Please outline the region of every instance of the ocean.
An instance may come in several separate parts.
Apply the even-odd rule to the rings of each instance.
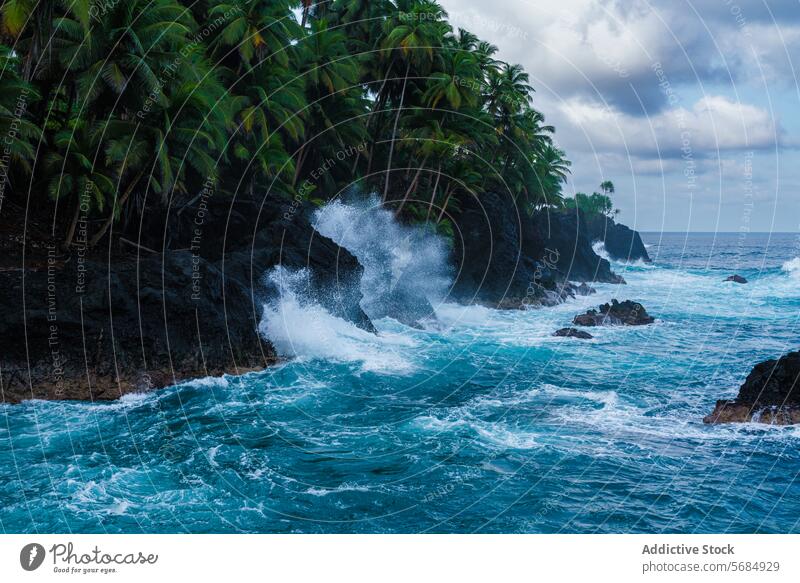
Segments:
[[[794,234],[720,233],[643,233],[653,264],[613,264],[628,285],[597,284],[597,295],[576,298],[554,308],[502,311],[447,302],[446,295],[433,301],[438,321],[418,330],[385,317],[375,320],[380,336],[368,334],[286,289],[277,303],[266,307],[261,329],[288,360],[279,366],[238,377],[206,378],[108,403],[28,401],[20,405],[0,405],[0,528],[3,532],[116,533],[164,532],[377,533],[710,533],[800,532],[800,428],[753,424],[703,425],[717,399],[733,397],[754,364],[800,347],[800,243]],[[651,326],[595,328],[593,341],[553,337],[573,316],[612,298],[638,300],[657,321]],[[418,241],[398,230],[380,233],[393,246],[398,237],[410,244],[388,271],[439,260],[412,248]],[[431,294],[430,262],[417,269]],[[722,281],[734,272],[749,279],[747,286]],[[358,255],[369,252],[370,244],[361,244]],[[319,229],[336,230],[330,220]]]

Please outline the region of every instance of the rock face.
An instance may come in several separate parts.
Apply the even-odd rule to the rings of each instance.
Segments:
[[[579,330],[575,328],[563,328],[556,331],[553,335],[559,337],[571,337],[581,339],[591,339],[594,337],[592,335],[584,331]]]
[[[462,208],[452,216],[454,227],[454,262],[457,274],[453,292],[454,298],[460,301],[482,303],[493,307],[514,308],[555,304],[575,295],[576,289],[570,280],[611,283],[623,283],[622,278],[612,272],[609,262],[595,254],[580,215],[561,211],[541,211],[530,217],[509,199],[510,195],[486,191],[478,197],[462,201]]]
[[[348,252],[312,230],[303,209],[266,216],[244,209],[224,216],[225,224],[207,208],[195,231],[171,233],[169,240],[145,239],[148,248],[164,250],[158,253],[114,241],[111,254],[107,248],[90,253],[63,254],[54,246],[27,255],[23,266],[21,253],[5,259],[0,274],[0,305],[4,306],[0,329],[1,401],[11,403],[32,398],[102,400],[115,399],[124,394],[162,387],[185,379],[259,369],[276,361],[275,349],[256,332],[264,303],[273,292],[264,280],[264,274],[278,264],[295,269],[308,267],[308,290],[331,311],[369,330],[375,330],[359,306],[361,265]]]
[[[723,281],[728,282],[734,282],[740,284],[744,284],[749,283],[747,279],[737,274],[730,276]]]
[[[276,360],[272,347],[257,335],[255,323],[258,314],[247,290],[232,280],[224,278],[219,267],[184,251],[136,258],[116,257],[111,265],[95,258],[79,263],[76,256],[63,259],[54,254],[50,266],[0,273],[0,304],[5,308],[0,330],[2,340],[3,402],[16,402],[29,398],[102,400],[118,398],[124,394],[164,386],[191,377],[241,372],[264,366]],[[192,278],[202,272],[202,281]]]
[[[565,280],[604,283],[624,283],[623,278],[612,271],[610,263],[595,253],[582,216],[570,211],[543,210],[534,214],[523,230],[523,249],[532,256],[550,261]]]
[[[256,290],[255,294],[266,300],[279,291],[263,278],[270,270],[279,265],[291,271],[307,270],[307,284],[301,289],[292,290],[308,299],[317,302],[332,314],[354,323],[361,328],[374,333],[375,329],[369,318],[360,307],[361,295],[359,284],[363,270],[356,258],[348,251],[315,231],[310,222],[313,209],[310,205],[303,205],[290,213],[285,206],[272,215],[262,216],[258,229],[249,240],[237,250],[226,253],[223,259],[226,266],[226,274],[250,289]]]
[[[617,223],[607,216],[596,214],[598,215],[584,215],[588,238],[592,241],[602,241],[608,254],[613,260],[626,262],[640,260],[647,263],[652,262],[638,232],[622,224]]]
[[[579,315],[574,318],[573,323],[580,326],[623,325],[633,326],[650,324],[654,322],[654,318],[649,315],[641,304],[627,300],[620,303],[614,298],[610,304],[604,304],[599,307],[599,312],[593,309]]]
[[[789,424],[800,423],[800,352],[792,352],[776,360],[769,360],[756,365],[746,379],[735,400],[721,400],[717,401],[714,411],[703,419],[704,423],[721,423],[754,421],[773,424]]]

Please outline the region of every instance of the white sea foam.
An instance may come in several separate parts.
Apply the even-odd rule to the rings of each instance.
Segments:
[[[446,420],[433,416],[421,416],[414,420],[414,425],[427,432],[436,433],[447,433],[463,429],[467,430],[483,442],[502,449],[532,449],[540,446],[537,440],[538,434],[533,432],[508,426],[499,422],[486,422],[474,419],[467,419],[463,418],[451,420]]]
[[[396,347],[414,345],[413,339],[397,335],[377,336],[329,313],[325,308],[311,300],[301,301],[295,287],[308,280],[305,270],[291,272],[282,267],[277,267],[267,276],[279,291],[277,298],[265,305],[259,328],[260,333],[271,341],[279,355],[304,359],[327,359],[345,362],[362,362],[364,370],[371,370],[387,372],[407,372],[414,367],[400,354]]]
[[[419,227],[411,227],[399,224],[391,211],[382,208],[378,199],[373,197],[358,203],[346,204],[337,200],[326,205],[316,212],[314,226],[319,233],[333,240],[356,256],[364,269],[360,287],[363,296],[362,307],[371,318],[378,319],[403,309],[403,303],[413,303],[425,299],[435,305],[446,297],[452,281],[452,276],[447,245],[442,238]]]
[[[782,270],[789,273],[795,277],[800,277],[800,257],[796,257],[782,264]]]
[[[603,241],[598,240],[598,241],[593,242],[592,247],[595,253],[602,258],[608,260],[609,262],[612,261],[606,250],[605,245]]]
[[[448,326],[466,325],[475,326],[479,326],[490,325],[495,322],[498,315],[498,311],[479,305],[464,305],[452,303],[442,303],[436,306],[436,314],[438,319],[444,324]]]
[[[618,403],[618,394],[614,391],[596,391],[571,389],[549,384],[545,384],[540,388],[534,389],[527,394],[530,396],[546,396],[554,398],[560,397],[572,399],[587,400],[602,404],[604,408],[614,408]]]
[[[344,483],[336,488],[310,487],[308,488],[305,493],[319,497],[323,497],[333,493],[334,494],[345,492],[368,492],[374,489],[369,487],[348,483]]]

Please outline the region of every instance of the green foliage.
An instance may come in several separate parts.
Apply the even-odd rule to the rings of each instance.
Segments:
[[[612,201],[609,194],[615,192],[614,186],[611,181],[605,181],[599,186],[605,194],[595,192],[590,196],[580,192],[576,193],[574,198],[569,198],[564,200],[564,207],[571,209],[578,209],[589,215],[599,215],[612,216],[619,213],[619,209],[614,209]]]
[[[490,189],[510,191],[524,210],[562,205],[562,188],[571,164],[553,142],[554,129],[535,108],[529,76],[520,66],[496,60],[497,48],[464,29],[452,30],[445,11],[433,0],[335,0],[318,4],[291,0],[226,0],[219,3],[178,0],[133,0],[104,3],[9,0],[1,8],[0,132],[16,129],[10,148],[15,188],[23,177],[44,206],[58,211],[56,224],[65,225],[67,243],[71,240],[76,215],[59,210],[83,203],[92,217],[106,219],[92,240],[100,240],[115,217],[139,219],[146,203],[180,207],[194,200],[209,180],[222,191],[260,199],[271,194],[323,202],[354,183],[383,194],[408,220],[430,223],[443,234],[453,232],[446,213],[459,207],[459,202]],[[615,192],[609,181],[600,186],[604,194],[581,198],[579,204],[610,213],[610,203],[599,199]],[[14,107],[22,93],[26,96],[25,108]],[[36,154],[44,163],[32,164]]]

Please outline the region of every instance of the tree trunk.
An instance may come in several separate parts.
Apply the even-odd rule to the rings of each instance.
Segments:
[[[445,192],[445,199],[442,206],[441,210],[437,219],[437,224],[441,222],[443,215],[444,215],[452,193],[452,182],[450,182]]]
[[[401,93],[400,101],[394,123],[386,173],[386,177],[383,196],[383,201],[386,202],[388,195],[391,168],[395,142],[398,124],[404,101],[404,97],[407,85],[408,77],[410,70],[411,62],[409,61],[405,72],[403,86]]]
[[[300,148],[297,160],[294,177],[292,183],[292,188],[294,188],[300,175],[301,169],[306,157],[307,153],[305,149],[306,143],[304,143]]]
[[[114,218],[114,207],[112,207],[109,218],[105,221],[100,230],[90,241],[88,245],[90,247],[94,247],[103,237],[113,222]],[[140,171],[129,185],[119,200],[120,209],[123,206],[133,191],[136,185],[144,174],[144,169]]]
[[[419,178],[423,169],[426,165],[429,157],[427,154],[419,166],[415,175],[413,179],[405,193],[404,197],[396,212],[397,215],[399,215],[403,207],[412,193],[416,191],[416,185],[418,184]]]
[[[365,130],[369,131],[374,117],[378,115],[386,101],[387,97],[383,95],[383,92],[394,64],[394,58],[390,62],[381,85],[376,94],[376,98],[371,112],[365,124]],[[373,139],[371,148],[368,156],[369,160],[369,167],[366,175],[368,175],[371,168],[371,164],[373,159],[376,146],[376,140]],[[372,133],[376,135],[380,132],[376,131]]]
[[[81,202],[80,195],[77,200],[74,214],[66,235],[63,245],[64,250],[67,250],[70,246],[72,242],[78,221],[80,216],[80,212]]]
[[[429,221],[432,210],[435,200],[436,193],[438,188],[439,181],[441,176],[441,167],[442,165],[440,161],[437,169],[436,178],[434,183],[430,201],[428,212],[426,218],[426,225]]]

